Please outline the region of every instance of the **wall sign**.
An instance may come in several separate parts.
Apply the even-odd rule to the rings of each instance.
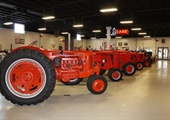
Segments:
[[[127,46],[128,44],[129,43],[124,43],[124,46]]]
[[[25,39],[21,37],[15,37],[15,44],[25,44]]]
[[[117,29],[116,31],[116,35],[128,35],[129,34],[129,30],[127,29]]]
[[[127,29],[119,29],[113,28],[112,31],[112,35],[116,36],[117,35],[129,35],[129,30]]]

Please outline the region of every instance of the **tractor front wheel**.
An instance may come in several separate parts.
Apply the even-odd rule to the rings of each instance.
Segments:
[[[136,69],[134,65],[134,64],[129,62],[130,63],[126,63],[123,67],[123,73],[128,76],[132,76],[134,73],[135,75]]]
[[[92,77],[91,75],[87,81],[87,87],[90,92],[94,94],[102,94],[107,88],[107,83],[106,79],[102,76],[98,75],[100,76],[94,75]]]
[[[152,64],[148,61],[150,60],[146,60],[145,62],[144,60],[144,66],[147,67],[148,67]]]
[[[12,52],[8,55],[5,60],[1,61],[3,62],[0,69],[0,90],[3,96],[8,100],[15,104],[24,105],[28,105],[40,103],[44,101],[44,100],[48,98],[54,89],[56,81],[56,76],[54,66],[53,66],[51,61],[43,54],[38,51],[33,50],[29,49],[23,49]]]
[[[111,81],[117,82],[122,79],[122,72],[118,69],[110,69],[108,73],[108,76]]]
[[[102,75],[107,71],[102,69],[101,69],[99,74]]]
[[[84,78],[74,78],[76,79],[72,79],[68,82],[65,82],[61,81],[63,84],[68,85],[76,85],[80,83],[83,79]]]
[[[138,70],[142,70],[143,68],[143,63],[141,62],[137,62],[136,65],[136,69]]]

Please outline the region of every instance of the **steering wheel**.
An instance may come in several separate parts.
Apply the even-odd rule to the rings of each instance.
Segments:
[[[32,46],[38,42],[36,41],[34,41],[32,42],[27,46]]]

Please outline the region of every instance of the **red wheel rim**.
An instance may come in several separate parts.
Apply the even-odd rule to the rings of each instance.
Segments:
[[[103,90],[105,86],[105,85],[104,81],[100,79],[96,79],[92,84],[92,88],[95,92],[99,92]]]
[[[117,79],[118,77],[119,79],[120,73],[116,71],[112,73],[112,78]]]
[[[145,62],[145,66],[149,66],[149,62]]]
[[[9,66],[9,67],[6,74],[6,83],[8,87],[8,88],[11,92],[17,96],[24,98],[29,98],[33,97],[37,95],[42,91],[44,87],[46,82],[46,78],[44,69],[43,68],[39,63],[34,60],[25,58],[18,60]]]
[[[134,67],[132,65],[128,65],[126,68],[126,70],[128,73],[132,73],[134,71]]]
[[[142,64],[140,63],[138,63],[137,66],[138,69],[141,69],[142,68]]]

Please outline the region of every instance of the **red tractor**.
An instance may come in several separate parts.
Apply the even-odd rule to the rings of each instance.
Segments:
[[[145,67],[147,67],[151,66],[152,62],[152,56],[151,58],[152,54],[151,52],[145,52],[145,58],[144,63],[143,63]]]
[[[40,103],[47,99],[50,96],[54,89],[56,81],[56,79],[65,83],[72,81],[89,77],[87,81],[87,87],[90,92],[94,94],[102,94],[106,90],[107,86],[107,82],[104,77],[99,75],[100,67],[97,63],[94,65],[93,59],[94,53],[90,51],[56,51],[58,50],[51,51],[40,49],[42,48],[33,47],[34,42],[28,46],[22,47],[15,49],[5,57],[5,59],[1,62],[0,71],[0,90],[3,96],[8,100],[15,104],[24,105],[28,105]]]
[[[95,53],[94,58],[94,62],[99,63],[101,69],[100,71],[100,75],[103,75],[104,74],[106,70],[110,70],[108,72],[108,76],[111,81],[115,81],[116,82],[122,79],[122,72],[120,68],[119,69],[120,64],[119,66],[120,63],[118,59],[117,54],[114,54],[114,51],[110,50],[106,50],[108,51],[92,51]]]
[[[144,52],[139,52],[133,51],[135,52],[130,52],[131,56],[131,60],[135,65],[137,70],[142,70],[144,65],[143,66],[145,59],[145,57]]]
[[[120,61],[119,68],[122,69],[123,73],[128,76],[131,76],[135,74],[136,70],[135,64],[131,61],[131,55],[129,51],[119,50],[114,50],[114,54],[117,56],[119,61]]]

